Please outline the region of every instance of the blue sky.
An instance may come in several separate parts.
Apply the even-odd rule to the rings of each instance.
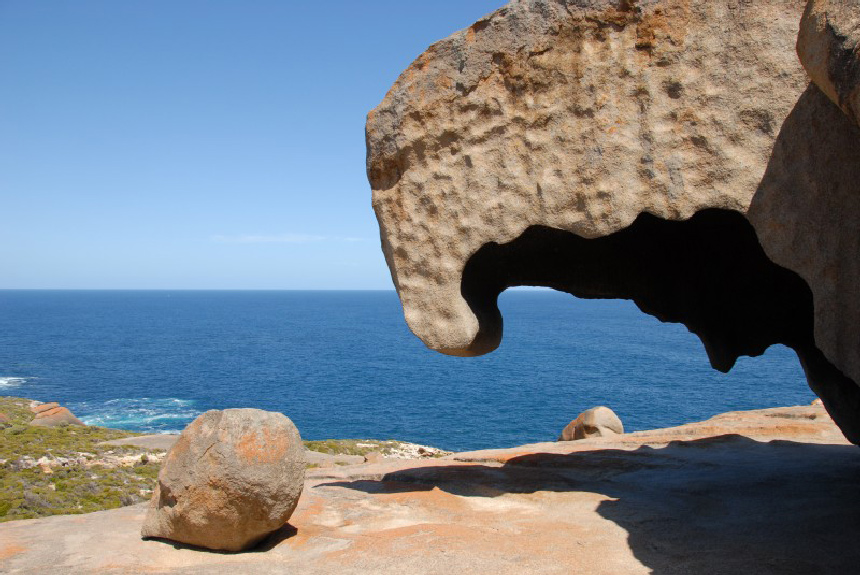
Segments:
[[[392,289],[391,281],[382,256],[365,173],[364,125],[366,113],[377,105],[398,75],[426,47],[504,4],[503,0],[365,1],[98,1],[0,0],[0,289]]]

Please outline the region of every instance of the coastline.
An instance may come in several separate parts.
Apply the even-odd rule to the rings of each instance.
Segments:
[[[849,572],[860,558],[860,549],[853,545],[856,491],[849,480],[860,467],[860,449],[846,441],[820,404],[725,413],[701,422],[669,428],[567,442],[537,443],[514,448],[455,453],[439,458],[391,459],[308,469],[304,491],[290,523],[267,539],[256,552],[233,554],[211,553],[162,541],[141,541],[140,526],[147,507],[145,503],[85,515],[59,516],[0,524],[0,569],[18,573],[36,573],[48,563],[63,565],[68,573],[168,571],[180,569],[184,573],[281,572],[426,574],[430,565],[444,565],[446,572],[547,573],[578,571],[634,575],[656,572],[724,573],[757,564],[761,573],[803,573],[825,565],[827,572]]]
[[[0,451],[0,469],[4,470],[0,494],[0,522],[68,514],[86,513],[134,505],[148,500],[154,488],[161,462],[179,434],[145,434],[94,426],[66,426],[47,428],[29,426],[31,399],[0,396],[0,414],[6,414],[6,421],[0,420],[0,431],[7,440]],[[328,474],[337,469],[395,461],[415,462],[452,458],[457,461],[477,462],[494,461],[503,463],[509,458],[538,450],[549,453],[568,453],[589,447],[596,441],[605,440],[619,446],[639,445],[645,440],[651,445],[676,441],[730,434],[746,437],[792,440],[797,437],[806,442],[818,441],[809,424],[816,424],[821,440],[834,444],[848,444],[818,401],[810,405],[722,413],[704,421],[671,427],[579,441],[527,444],[515,447],[453,453],[430,446],[394,440],[350,439],[304,440],[308,474]]]
[[[0,433],[4,439],[0,450],[0,522],[37,518],[58,515],[89,513],[133,505],[147,501],[153,492],[161,462],[180,434],[143,434],[131,431],[97,426],[63,425],[55,427],[36,427],[30,424],[35,419],[30,407],[42,403],[28,398],[0,396]],[[393,440],[351,439],[305,441],[307,469],[352,465],[387,459],[416,459],[440,457],[451,453],[429,446]]]

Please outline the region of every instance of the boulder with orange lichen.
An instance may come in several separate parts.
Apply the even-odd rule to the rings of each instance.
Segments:
[[[56,402],[42,403],[34,402],[29,409],[36,415],[29,425],[51,427],[55,427],[65,425],[85,425],[68,408],[61,406]]]
[[[228,409],[223,411],[211,410],[201,415],[185,429],[165,459],[141,533],[145,538],[162,538],[216,550],[239,551],[250,548],[284,525],[294,511],[303,488],[305,469],[304,448],[296,426],[283,414],[253,409]]]

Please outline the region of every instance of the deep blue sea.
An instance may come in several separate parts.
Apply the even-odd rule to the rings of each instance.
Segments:
[[[555,439],[563,427],[582,410],[599,404],[613,408],[630,431],[673,425],[702,419],[723,411],[810,403],[813,398],[793,351],[776,345],[760,358],[742,358],[728,375],[711,370],[701,342],[680,324],[664,324],[640,312],[630,301],[580,300],[555,291],[508,291],[499,298],[506,325],[504,339],[497,352],[478,358],[447,357],[427,349],[407,328],[395,292],[206,291],[0,291],[0,394],[59,401],[87,423],[150,432],[179,431],[203,410],[233,407],[252,407],[283,412],[294,421],[305,439],[342,438],[394,438],[455,450],[508,446]]]

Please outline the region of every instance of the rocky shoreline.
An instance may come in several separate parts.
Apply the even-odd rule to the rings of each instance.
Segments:
[[[254,552],[235,554],[211,553],[161,541],[142,541],[139,530],[147,507],[143,503],[96,513],[8,522],[0,525],[0,572],[39,573],[48,563],[71,573],[177,572],[182,573],[288,572],[319,573],[433,573],[437,572],[558,573],[585,570],[592,573],[727,573],[754,569],[758,573],[851,573],[860,558],[860,550],[854,545],[857,497],[852,481],[860,470],[860,451],[845,439],[821,405],[811,405],[725,413],[704,421],[670,428],[601,437],[411,459],[387,459],[309,468],[299,506],[287,524]]]

